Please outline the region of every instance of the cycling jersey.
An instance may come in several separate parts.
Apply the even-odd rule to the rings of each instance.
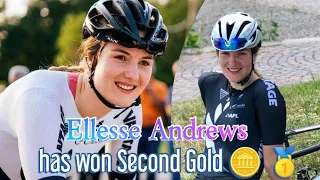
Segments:
[[[120,148],[125,148],[130,153],[137,153],[138,140],[95,141],[64,141],[68,134],[68,126],[66,122],[66,118],[82,118],[75,103],[74,97],[69,87],[68,78],[69,73],[65,72],[48,71],[40,70],[31,73],[9,86],[0,98],[0,169],[11,179],[38,179],[55,176],[63,179],[76,173],[74,157],[75,153],[98,153],[101,148],[105,145],[112,156],[112,167],[115,172],[117,165],[117,159],[115,155]],[[142,110],[141,105],[123,109],[113,109],[107,114],[96,121],[96,127],[103,125],[109,126],[114,125],[128,125],[129,128],[133,125],[142,125]],[[44,152],[49,154],[58,153],[67,153],[71,154],[72,159],[69,161],[71,165],[71,171],[66,174],[62,173],[38,173],[38,153],[40,148],[44,148]],[[129,179],[134,178],[133,173]],[[83,125],[79,129],[83,131]],[[115,173],[109,173],[113,175],[118,175]],[[126,179],[119,177],[117,179]]]
[[[259,179],[263,169],[263,158],[262,145],[273,145],[282,144],[285,136],[286,118],[286,111],[285,102],[276,85],[268,80],[260,79],[255,81],[243,90],[237,90],[231,87],[230,83],[222,73],[213,72],[209,72],[201,75],[198,82],[202,99],[206,109],[205,124],[207,125],[231,125],[247,125],[248,138],[245,140],[238,140],[236,135],[231,142],[227,137],[227,141],[223,141],[220,136],[216,141],[206,139],[206,150],[211,147],[215,153],[221,148],[223,152],[223,168],[225,172],[230,173],[230,159],[233,152],[240,147],[252,147],[259,155],[261,160],[259,172],[250,179]],[[204,173],[203,176],[208,176],[208,173]]]

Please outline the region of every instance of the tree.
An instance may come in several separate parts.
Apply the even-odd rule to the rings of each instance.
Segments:
[[[19,20],[17,24],[13,24],[7,23],[2,26],[4,30],[9,34],[2,42],[2,45],[0,51],[1,55],[0,60],[1,65],[0,68],[0,80],[7,80],[8,71],[10,67],[16,64],[26,65],[32,70],[39,69],[39,66],[47,66],[51,64],[55,55],[57,52],[55,45],[56,38],[60,29],[60,25],[63,19],[62,17],[66,14],[69,6],[68,4],[63,4],[59,1],[48,1],[40,0],[31,4],[26,15]],[[41,16],[40,12],[43,8],[47,8],[50,12],[45,16]]]
[[[178,32],[171,33],[170,29],[170,25],[174,25],[179,23],[183,21],[186,22],[187,13],[188,7],[188,0],[171,0],[164,6],[158,6],[161,13],[164,19],[164,23],[168,26],[169,32],[169,36],[168,47],[165,53],[162,57],[156,59],[158,70],[156,76],[159,79],[167,83],[168,84],[172,84],[174,79],[171,71],[171,67],[174,61],[175,61],[179,58],[184,42],[186,35],[186,28],[182,29],[182,31]]]
[[[74,14],[76,13],[69,14],[65,17],[64,21],[60,30],[59,36],[57,40],[57,48],[59,52],[56,56],[55,59],[54,63],[57,65],[66,64],[75,64],[74,62],[78,61],[80,57],[76,56],[78,48],[80,47],[81,41],[81,29],[86,15],[83,11],[82,13],[80,13]]]

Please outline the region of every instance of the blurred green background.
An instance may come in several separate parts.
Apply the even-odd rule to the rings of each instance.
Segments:
[[[0,82],[6,82],[9,68],[16,64],[25,65],[32,71],[41,68],[46,68],[52,65],[66,64],[75,64],[79,59],[76,53],[81,41],[81,28],[87,11],[95,1],[91,0],[8,0],[4,1],[0,1]],[[174,61],[178,59],[190,24],[204,0],[147,0],[159,9],[169,30],[170,35],[167,50],[164,56],[157,58],[157,72],[156,77],[170,85],[173,83],[173,76],[171,72],[171,66]],[[27,6],[23,15],[22,10],[16,9],[18,15],[8,15],[8,10],[13,8],[8,6],[14,6],[13,1],[17,3],[25,3]]]

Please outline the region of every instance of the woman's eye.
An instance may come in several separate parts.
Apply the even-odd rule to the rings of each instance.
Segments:
[[[241,53],[238,53],[238,55],[242,56],[247,54],[243,52],[239,52]]]
[[[115,58],[119,59],[120,60],[125,61],[126,60],[125,56],[116,56]]]
[[[222,55],[229,55],[229,52],[222,52]]]
[[[144,66],[149,66],[151,64],[149,62],[145,61],[141,61],[140,64]]]

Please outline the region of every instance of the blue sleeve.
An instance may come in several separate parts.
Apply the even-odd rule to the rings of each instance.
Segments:
[[[285,135],[286,125],[286,105],[284,99],[279,90],[275,84],[267,80],[263,80],[258,86],[255,90],[255,98],[256,116],[259,122],[260,127],[261,131],[263,145],[272,145],[283,144],[284,139]]]

